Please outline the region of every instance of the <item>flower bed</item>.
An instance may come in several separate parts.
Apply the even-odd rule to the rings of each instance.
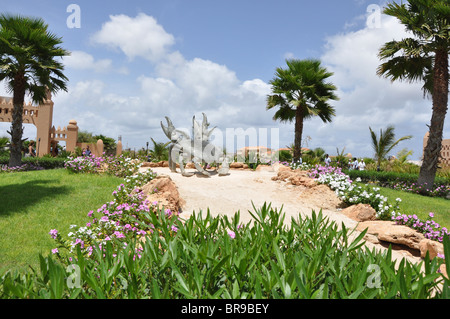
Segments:
[[[444,236],[450,237],[450,232],[444,227],[432,220],[434,213],[429,213],[429,220],[424,222],[418,219],[416,215],[406,215],[401,213],[399,208],[400,198],[396,198],[393,203],[386,197],[381,195],[378,187],[372,187],[368,185],[360,186],[355,185],[348,175],[346,175],[340,168],[317,166],[309,171],[309,176],[315,179],[318,183],[328,185],[331,189],[335,191],[337,196],[346,203],[350,205],[363,204],[368,204],[376,210],[376,215],[377,219],[386,220],[392,220],[399,224],[409,226],[424,234],[426,238],[442,242]],[[361,178],[357,177],[356,182],[361,182]]]
[[[425,237],[432,240],[443,242],[444,236],[450,237],[450,232],[447,228],[443,227],[437,223],[433,219],[434,215],[433,213],[429,213],[428,219],[425,221],[420,220],[416,215],[409,215],[401,214],[391,217],[393,221],[400,225],[405,225],[410,227],[424,234]]]
[[[100,173],[102,172],[119,177],[129,177],[136,173],[142,164],[141,161],[129,158],[124,155],[116,156],[107,156],[104,152],[103,156],[97,157],[92,154],[87,156],[69,157],[65,164],[65,168],[70,171],[76,173]]]
[[[64,240],[55,229],[51,230],[49,234],[58,242],[58,248],[53,249],[53,253],[59,254],[61,248],[67,249],[71,254],[79,246],[83,254],[90,256],[95,247],[101,248],[105,246],[107,242],[116,239],[120,241],[124,240],[126,234],[131,233],[142,236],[153,230],[147,217],[147,213],[156,211],[154,203],[150,203],[145,199],[140,187],[152,180],[157,175],[150,170],[127,177],[117,188],[112,194],[113,200],[103,205],[96,212],[90,211],[87,216],[93,219],[84,226],[71,225],[72,230],[69,234],[70,239]],[[113,245],[115,250],[121,249],[121,245]],[[170,216],[171,212],[165,212]]]
[[[387,220],[398,213],[399,209],[398,204],[402,200],[398,198],[393,202],[389,201],[387,197],[383,196],[379,193],[380,188],[373,188],[367,185],[363,187],[354,184],[350,177],[344,173],[340,168],[332,167],[325,167],[316,165],[309,173],[310,177],[315,179],[318,183],[328,185],[342,201],[350,205],[363,204],[368,204],[372,206],[377,213],[377,218],[383,220]]]
[[[36,170],[43,170],[44,168],[40,166],[29,163],[25,163],[21,165],[14,167],[8,167],[8,165],[0,165],[0,173],[23,172],[23,171]]]

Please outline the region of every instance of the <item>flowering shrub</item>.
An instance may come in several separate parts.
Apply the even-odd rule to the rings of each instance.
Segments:
[[[446,198],[450,193],[450,185],[435,185],[429,189],[426,185],[420,185],[416,183],[400,182],[394,183],[389,184],[388,187],[397,190],[399,190],[419,194],[425,195],[433,197],[441,197]]]
[[[74,224],[70,227],[74,230],[68,234],[69,240],[64,241],[62,237],[58,234],[57,230],[50,230],[51,237],[56,240],[59,246],[53,253],[59,253],[59,248],[65,248],[72,254],[78,246],[83,254],[90,256],[96,247],[101,249],[110,241],[116,243],[112,246],[115,251],[122,249],[127,235],[137,236],[139,237],[153,231],[153,227],[148,217],[148,213],[157,213],[156,203],[150,203],[145,199],[140,187],[144,185],[154,178],[156,174],[150,170],[129,176],[117,188],[112,194],[113,200],[103,205],[96,212],[90,211],[87,216],[93,219],[84,226],[80,227]],[[165,212],[168,217],[173,215],[169,210]]]
[[[40,166],[30,163],[25,163],[21,165],[14,167],[8,167],[8,165],[0,165],[0,173],[23,172],[23,171],[36,170],[43,170],[44,168]]]
[[[119,177],[125,177],[130,176],[137,172],[142,163],[141,161],[127,157],[123,155],[117,156],[108,156],[110,157],[104,156],[104,160],[106,164],[106,173]]]
[[[98,157],[92,154],[88,156],[69,157],[65,164],[65,168],[70,171],[76,173],[97,173],[102,172],[119,177],[124,177],[131,176],[137,172],[142,164],[139,160],[132,159],[123,155],[117,156],[107,156],[105,155]]]
[[[435,217],[433,213],[429,213],[429,215],[426,221],[422,221],[415,215],[411,215],[399,214],[396,216],[392,216],[392,220],[396,222],[396,224],[408,226],[424,234],[425,237],[429,239],[438,241],[443,243],[444,236],[450,236],[450,232],[447,228],[443,227],[431,219]]]
[[[315,179],[318,183],[328,185],[336,194],[341,200],[348,204],[354,205],[357,204],[368,204],[376,210],[378,219],[386,220],[397,214],[399,209],[398,205],[401,199],[397,198],[394,204],[388,202],[388,198],[379,193],[380,188],[372,188],[366,185],[365,187],[355,185],[348,175],[342,172],[341,168],[337,167],[325,167],[316,165],[308,174],[310,177]],[[356,181],[361,181],[357,179]]]
[[[101,168],[104,161],[103,157],[97,157],[92,154],[88,156],[69,157],[65,164],[65,168],[69,171],[76,173],[97,173]]]
[[[294,170],[299,169],[305,171],[309,170],[313,167],[309,164],[305,163],[300,163],[300,161],[295,161],[297,162],[292,161],[289,165],[290,168]]]

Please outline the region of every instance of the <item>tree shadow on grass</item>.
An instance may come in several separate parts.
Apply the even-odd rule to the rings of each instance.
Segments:
[[[70,190],[65,186],[54,186],[54,180],[34,180],[22,183],[0,186],[0,218],[16,213],[25,211],[27,208],[45,200],[63,195],[67,195]]]

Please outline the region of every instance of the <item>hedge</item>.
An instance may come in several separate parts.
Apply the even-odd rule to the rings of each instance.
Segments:
[[[418,174],[404,173],[393,172],[379,171],[366,171],[354,170],[350,170],[345,172],[353,180],[359,177],[363,182],[378,182],[381,184],[389,184],[401,182],[413,183],[417,183],[418,178]],[[442,177],[435,177],[435,184],[442,185],[450,185],[450,179]]]
[[[51,157],[41,157],[37,158],[33,157],[26,157],[22,158],[22,164],[32,164],[36,166],[39,166],[45,169],[47,169],[64,168],[64,164],[67,160],[67,158]],[[8,165],[9,161],[9,156],[7,157],[0,157],[0,165]]]

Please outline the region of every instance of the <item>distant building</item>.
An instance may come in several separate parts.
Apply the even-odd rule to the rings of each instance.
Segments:
[[[441,150],[440,159],[439,163],[444,166],[450,166],[450,139],[443,139],[442,141],[442,145]],[[424,137],[423,142],[423,150],[426,147],[429,135],[429,132],[427,132]]]

